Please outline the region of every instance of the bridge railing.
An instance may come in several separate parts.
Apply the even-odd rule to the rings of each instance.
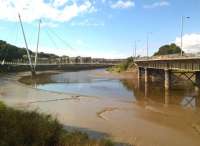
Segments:
[[[109,63],[103,62],[105,63],[100,62],[102,63],[97,62],[87,63],[59,63],[53,62],[55,63],[37,63],[37,65],[70,65],[68,64],[74,65],[72,64],[76,65],[81,64],[88,65],[86,64],[90,65],[94,64],[107,65],[117,65],[113,63]],[[0,65],[29,65],[28,61],[27,63],[25,62],[2,62],[4,61],[0,62]]]
[[[188,54],[182,54],[184,55],[178,54],[164,55],[153,56],[149,57],[139,57],[135,58],[135,61],[150,60],[161,60],[176,59],[181,59],[196,58],[200,58],[200,54],[196,53],[198,54],[192,54],[186,53]]]

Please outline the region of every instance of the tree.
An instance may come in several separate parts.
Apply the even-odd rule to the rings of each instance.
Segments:
[[[163,55],[176,54],[181,53],[181,48],[175,44],[173,43],[169,45],[165,45],[159,48],[158,52],[155,53],[154,56]]]
[[[1,61],[5,59],[7,61],[15,61],[21,59],[28,59],[27,57],[27,53],[25,48],[20,48],[16,46],[10,44],[5,41],[0,40],[0,61]],[[39,54],[38,52],[38,57],[43,58],[55,58],[60,57],[54,54],[52,54],[40,52]],[[35,53],[30,50],[29,51],[31,56],[35,56]]]
[[[0,40],[0,60],[6,59],[4,60],[8,61],[12,61],[20,59],[22,59],[24,54],[25,56],[26,54],[26,49],[24,48],[19,48],[13,45],[9,44],[4,41]],[[31,50],[30,53],[32,53]]]

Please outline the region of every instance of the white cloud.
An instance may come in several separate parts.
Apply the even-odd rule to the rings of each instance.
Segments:
[[[195,53],[200,52],[200,34],[194,33],[192,34],[185,34],[183,37],[183,51],[185,51],[187,53]],[[181,38],[179,37],[177,37],[175,41],[175,42],[178,46],[182,46],[180,45],[181,43]]]
[[[73,22],[72,21],[71,26],[95,26],[93,27],[98,26],[104,26],[105,25],[104,22],[97,22],[87,19],[83,20],[85,21],[79,22]]]
[[[0,0],[0,11],[1,11],[0,15],[0,19],[12,21],[18,21],[17,15],[18,11],[22,16],[23,21],[30,22],[34,21],[38,19],[44,19],[54,21],[64,22],[68,21],[82,13],[86,13],[87,12],[92,8],[92,4],[90,0],[86,0],[81,3],[76,1],[71,1],[71,3],[66,3],[70,0],[52,0],[48,2],[46,2],[43,0]]]
[[[53,6],[56,7],[60,7],[67,3],[69,0],[54,0],[53,2]]]
[[[161,1],[159,2],[155,2],[151,4],[147,5],[144,5],[144,8],[149,9],[155,8],[158,7],[163,7],[168,6],[171,4],[167,1]]]
[[[47,27],[54,28],[58,26],[58,24],[53,22],[43,22],[42,20],[41,27]]]
[[[123,9],[133,7],[135,6],[135,4],[133,0],[119,0],[116,2],[111,4],[111,8],[116,9],[116,8],[121,9]]]

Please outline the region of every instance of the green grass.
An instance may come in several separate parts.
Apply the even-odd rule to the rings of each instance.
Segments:
[[[1,101],[0,103],[0,146],[91,146],[95,145],[96,146],[112,146],[113,144],[111,141],[102,139],[98,140],[90,139],[88,135],[84,133],[78,131],[70,132],[66,131],[60,123],[50,115],[40,114],[35,111],[26,111],[18,110],[5,106]]]

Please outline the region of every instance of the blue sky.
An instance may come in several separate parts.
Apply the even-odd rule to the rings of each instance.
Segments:
[[[25,46],[17,14],[19,12],[22,18],[28,41],[29,48],[34,51],[36,47],[38,20],[42,20],[41,36],[40,40],[39,51],[54,53],[60,55],[79,56],[77,55],[86,56],[112,58],[124,58],[132,55],[135,40],[140,40],[137,44],[137,55],[146,56],[146,43],[147,33],[151,33],[149,36],[149,54],[152,55],[162,45],[173,42],[180,45],[181,19],[182,16],[189,16],[192,18],[184,20],[184,27],[183,48],[185,52],[192,53],[200,52],[200,0],[19,0],[0,0],[0,33],[0,39],[5,40],[10,43],[15,44],[18,46]]]

